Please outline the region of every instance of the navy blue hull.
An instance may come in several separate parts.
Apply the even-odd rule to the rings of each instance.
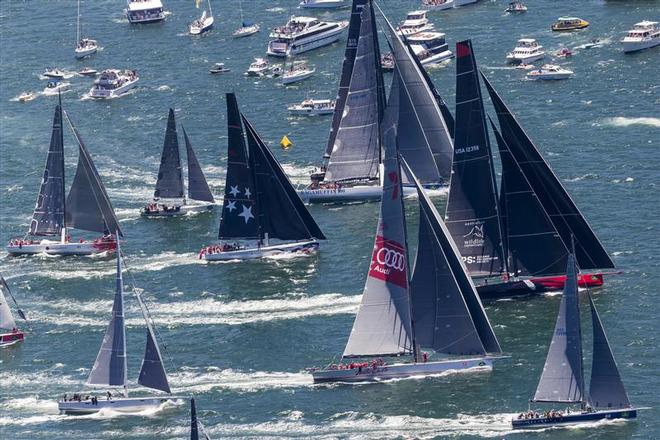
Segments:
[[[615,419],[633,419],[637,417],[637,409],[626,409],[624,410],[618,410],[600,411],[585,413],[566,414],[560,417],[546,418],[516,419],[512,420],[512,424],[513,428],[521,429],[538,428],[562,425],[569,425],[579,423],[592,422],[600,420]]]

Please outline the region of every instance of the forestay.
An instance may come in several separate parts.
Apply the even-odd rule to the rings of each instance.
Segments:
[[[197,159],[188,136],[184,128],[182,127],[186,147],[188,171],[188,198],[194,200],[203,201],[213,203],[214,199],[206,179],[199,163]]]
[[[174,110],[169,108],[168,120],[156,187],[154,194],[154,199],[165,198],[184,198],[184,188],[180,155],[178,137],[176,126]]]

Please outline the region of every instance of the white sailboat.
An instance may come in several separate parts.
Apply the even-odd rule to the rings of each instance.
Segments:
[[[7,295],[11,298],[17,309],[17,314],[27,323],[27,319],[24,312],[21,310],[3,276],[0,273],[0,348],[11,346],[23,341],[25,337],[24,332],[19,329],[13,316],[7,300]],[[9,332],[5,332],[2,330],[9,330]]]
[[[214,19],[212,11],[211,6],[210,0],[207,0],[208,9],[203,10],[202,14],[200,18],[193,21],[189,26],[189,33],[192,35],[199,35],[211,30],[214,24]],[[196,0],[196,5],[198,9],[201,2],[201,0]]]
[[[232,34],[234,38],[241,38],[256,34],[260,29],[260,25],[252,22],[244,20],[242,6],[242,2],[243,1],[239,0],[239,7],[241,23],[241,27],[235,30]]]
[[[78,0],[77,13],[77,32],[75,54],[75,59],[82,59],[96,53],[98,49],[98,45],[97,41],[92,39],[81,37],[82,34],[81,29],[81,19],[80,8],[80,0]]]
[[[153,396],[129,397],[127,373],[127,359],[124,302],[124,294],[122,271],[122,258],[117,235],[116,286],[112,311],[112,315],[95,362],[88,377],[87,386],[119,387],[123,390],[121,396],[116,396],[109,392],[99,397],[90,393],[67,395],[57,403],[60,412],[67,414],[88,414],[97,412],[103,409],[110,409],[120,412],[136,412],[158,407],[167,402],[174,402],[179,399],[171,395],[170,388],[151,319],[138,291],[134,292],[144,318],[146,327],[146,344],[144,356],[138,380],[138,385],[165,392],[167,396]]]

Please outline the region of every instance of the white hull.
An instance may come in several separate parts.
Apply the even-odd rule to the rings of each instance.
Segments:
[[[89,94],[90,97],[96,99],[109,99],[118,97],[123,95],[135,88],[139,78],[137,78],[132,81],[128,81],[119,87],[115,89],[106,89],[93,87],[90,91]]]
[[[545,58],[545,53],[540,53],[527,56],[511,55],[512,54],[507,55],[507,61],[511,63],[516,63],[529,64],[541,59]]]
[[[259,25],[254,24],[256,25],[246,27],[242,27],[238,29],[232,34],[234,38],[241,38],[253,35],[257,33],[260,29]]]
[[[98,48],[97,46],[81,49],[75,49],[75,58],[78,59],[82,59],[86,57],[90,56],[97,52]]]
[[[436,64],[453,58],[453,53],[448,50],[442,52],[420,60],[421,65]]]
[[[318,249],[319,243],[314,240],[305,241],[290,243],[284,243],[276,245],[263,246],[258,248],[249,248],[230,251],[224,251],[211,253],[207,252],[200,253],[200,259],[208,261],[220,261],[237,260],[258,259],[267,257],[271,257],[279,255],[297,253],[308,253]]]
[[[272,45],[273,41],[269,42],[267,52],[268,56],[285,57],[288,55],[296,55],[331,44],[339,40],[341,33],[346,29],[347,24],[343,23],[338,28],[330,32],[327,32],[323,37],[307,42],[304,38],[297,42],[286,44],[286,48],[278,49],[274,49]]]
[[[58,408],[61,413],[68,414],[90,414],[98,412],[103,409],[110,409],[114,411],[130,413],[138,412],[158,407],[168,401],[174,403],[179,399],[175,397],[134,397],[132,398],[112,398],[108,400],[101,398],[94,404],[91,399],[80,401],[58,401]]]
[[[289,76],[288,77],[285,73],[282,77],[282,82],[286,85],[302,81],[309,78],[315,73],[315,69],[310,70],[303,73],[299,73]]]
[[[88,241],[80,243],[76,243],[72,242],[64,243],[48,240],[42,240],[41,242],[28,244],[16,245],[9,245],[5,248],[10,255],[33,255],[37,254],[58,255],[64,256],[71,255],[90,255],[105,252],[114,252],[116,246],[116,242],[100,242],[102,243]]]
[[[660,37],[648,41],[644,41],[632,42],[624,41],[622,42],[623,46],[624,53],[629,53],[651,48],[660,45]]]
[[[460,7],[465,5],[477,3],[479,1],[477,0],[455,0],[454,5],[456,7]]]
[[[527,74],[527,78],[534,80],[561,80],[568,79],[572,76],[572,72],[570,73],[551,73],[531,74]]]
[[[213,27],[214,22],[214,18],[212,16],[206,18],[202,26],[192,25],[189,26],[189,33],[192,35],[199,35],[211,30]]]
[[[347,6],[345,0],[311,0],[307,2],[301,2],[299,5],[300,8],[315,9],[315,8],[319,9],[328,8],[326,9],[333,8],[339,8]]]
[[[308,204],[321,203],[345,203],[368,202],[376,202],[381,200],[382,192],[382,188],[378,185],[358,185],[354,186],[336,188],[312,189],[307,188],[300,190],[296,190],[303,201]],[[404,197],[408,197],[417,194],[416,189],[411,187],[403,187]]]
[[[315,383],[326,382],[367,382],[410,377],[428,376],[450,371],[477,370],[492,370],[493,358],[487,357],[469,358],[467,359],[439,361],[433,361],[422,363],[404,363],[388,365],[381,365],[374,368],[370,366],[361,368],[345,369],[330,369],[326,370],[312,371],[313,379]]]
[[[299,108],[295,108],[291,107],[287,109],[292,115],[299,116],[311,116],[328,115],[333,114],[334,110],[333,108],[327,109],[321,109]]]
[[[423,5],[424,9],[433,10],[433,11],[450,9],[454,7],[454,0],[447,0],[445,3],[432,5],[434,4],[429,4],[423,3]]]
[[[67,91],[71,88],[71,84],[67,82],[63,82],[65,83],[60,83],[55,87],[49,88],[45,88],[43,92],[41,93],[45,96],[56,96],[61,93]]]
[[[141,215],[145,217],[171,217],[182,216],[191,213],[205,212],[209,212],[215,209],[216,204],[205,204],[185,205],[177,206],[172,210],[162,210],[159,206],[159,210],[155,212],[151,211],[147,211],[143,208],[141,211]]]

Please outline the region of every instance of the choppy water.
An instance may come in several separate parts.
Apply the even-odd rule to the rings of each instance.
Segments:
[[[624,273],[608,280],[596,299],[633,403],[653,407],[633,423],[608,422],[579,429],[546,430],[538,433],[512,433],[507,420],[525,407],[541,369],[559,301],[557,296],[489,303],[486,307],[502,345],[512,358],[498,364],[493,372],[354,386],[313,386],[304,368],[325,363],[342,352],[361,293],[376,220],[377,204],[309,208],[329,238],[316,256],[268,261],[206,265],[196,259],[197,250],[216,236],[218,219],[214,214],[167,220],[140,220],[138,209],[152,194],[168,108],[173,106],[192,139],[215,194],[222,194],[226,140],[224,92],[237,91],[240,105],[262,135],[274,145],[287,133],[296,147],[275,153],[291,175],[300,180],[322,155],[331,118],[288,118],[285,106],[309,96],[334,97],[344,41],[303,56],[318,69],[313,79],[286,89],[269,79],[246,79],[242,75],[254,56],[264,56],[268,29],[285,22],[296,0],[244,1],[246,15],[263,25],[259,35],[235,41],[229,36],[239,23],[237,0],[215,1],[216,30],[200,39],[186,35],[186,26],[196,12],[191,1],[165,1],[171,16],[159,25],[130,26],[122,16],[122,1],[99,0],[83,2],[84,24],[104,48],[91,61],[74,60],[75,4],[74,0],[42,2],[0,2],[0,243],[25,233],[42,173],[55,99],[42,96],[27,105],[11,100],[24,90],[42,90],[46,83],[38,77],[48,65],[76,71],[84,66],[134,68],[141,73],[140,87],[129,96],[107,102],[83,100],[91,80],[73,76],[73,91],[64,95],[65,106],[88,144],[121,220],[127,240],[124,249],[137,284],[142,287],[167,346],[171,384],[177,395],[197,394],[200,416],[215,438],[311,437],[320,438],[412,438],[611,439],[660,437],[660,379],[657,318],[659,229],[660,129],[658,66],[660,48],[626,57],[617,41],[634,22],[660,18],[658,1],[527,1],[529,13],[519,16],[504,15],[505,2],[484,1],[473,7],[429,14],[450,43],[472,37],[478,61],[540,147]],[[142,417],[106,413],[78,418],[57,415],[56,397],[82,388],[107,322],[113,291],[113,261],[99,258],[9,258],[2,253],[0,267],[33,322],[34,331],[21,346],[0,351],[0,439],[80,438],[153,439],[186,438],[188,422],[188,405],[162,408]],[[536,38],[551,52],[565,45],[574,50],[574,58],[559,62],[575,71],[574,79],[556,83],[525,82],[523,72],[505,67],[504,56],[523,35]],[[137,307],[129,302],[128,330],[131,378],[136,377],[144,342]],[[587,30],[553,35],[548,28],[557,15],[578,15],[593,23]],[[430,73],[449,102],[453,102],[454,65]],[[382,7],[396,22],[418,2],[382,0]],[[225,62],[232,72],[219,77],[206,73],[213,62]],[[75,165],[75,147],[67,136],[69,176]],[[601,49],[580,48],[594,37],[605,41]],[[347,10],[318,14],[325,18],[347,18]]]

